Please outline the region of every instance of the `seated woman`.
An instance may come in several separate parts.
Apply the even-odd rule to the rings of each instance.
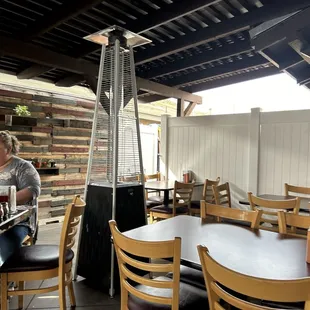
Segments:
[[[7,131],[0,131],[0,186],[5,186],[16,185],[16,201],[17,205],[21,205],[28,204],[38,197],[40,193],[40,178],[38,173],[32,164],[16,156],[19,151],[20,144],[16,137],[12,135]],[[33,233],[36,227],[36,217],[35,213],[26,221],[13,227],[0,235],[0,266],[17,248],[21,246],[22,242],[26,236]]]

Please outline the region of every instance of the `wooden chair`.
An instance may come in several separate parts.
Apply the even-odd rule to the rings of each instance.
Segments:
[[[177,237],[173,240],[152,242],[140,241],[129,238],[119,232],[115,220],[110,220],[109,223],[119,267],[120,273],[121,295],[121,310],[134,309],[161,309],[159,305],[163,305],[165,310],[170,305],[172,310],[178,310],[181,303],[180,309],[186,309],[191,310],[196,308],[197,303],[204,303],[206,308],[208,304],[205,292],[201,289],[196,290],[192,289],[188,290],[188,286],[184,284],[180,283],[180,269],[181,239]],[[137,269],[148,272],[159,272],[163,273],[172,272],[173,276],[172,279],[164,276],[154,278],[144,277],[135,272]],[[150,259],[173,259],[162,264],[158,263],[152,263]],[[138,257],[148,258],[150,262],[143,262],[136,259]],[[133,287],[133,281],[137,284]]]
[[[229,183],[227,182],[225,183],[217,186],[213,185],[212,188],[213,194],[215,199],[215,203],[218,205],[223,205],[228,207],[231,208],[231,199]]]
[[[253,277],[238,273],[223,266],[213,259],[205,246],[199,245],[198,250],[206,284],[206,288],[208,293],[209,305],[209,310],[224,310],[219,300],[223,300],[230,305],[242,310],[271,310],[276,308],[265,307],[253,303],[240,298],[235,294],[231,294],[228,290],[256,299],[283,303],[288,302],[292,303],[305,301],[304,310],[310,310],[310,296],[309,292],[310,282],[310,278],[306,278],[301,280],[270,280]]]
[[[218,185],[220,181],[220,177],[218,177],[215,181],[207,179],[205,180],[203,190],[202,196],[202,200],[203,200],[209,203],[215,203],[214,195],[213,194],[212,187],[213,185],[216,186]],[[192,201],[191,204],[190,211],[190,215],[200,215],[200,201]]]
[[[296,232],[296,228],[300,228],[306,230],[310,229],[310,216],[305,216],[292,213],[285,212],[283,210],[279,211],[278,210],[279,231],[282,234],[286,234],[307,238],[307,234],[300,234]]]
[[[189,214],[190,205],[194,186],[194,183],[182,183],[175,181],[173,197],[173,204],[166,206],[163,205],[154,207],[150,209],[150,222],[153,223],[154,217],[164,219],[173,217],[179,215]]]
[[[132,176],[125,176],[121,177],[121,181],[124,182],[140,182],[141,178],[141,176],[139,175],[134,175]]]
[[[59,247],[55,245],[37,245],[22,247],[13,254],[0,268],[1,278],[1,310],[8,310],[7,303],[8,296],[18,296],[19,309],[23,308],[23,295],[41,294],[59,290],[59,304],[61,310],[66,310],[66,298],[65,289],[66,285],[68,288],[71,305],[75,307],[75,298],[72,281],[72,263],[74,256],[72,249],[75,243],[75,239],[80,221],[80,217],[84,211],[85,203],[78,195],[75,202],[68,205],[67,207],[61,235],[60,243]],[[24,289],[24,282],[29,281],[50,279],[58,276],[58,284],[53,286],[35,289]],[[18,283],[18,289],[13,291],[8,290],[8,282],[14,282]]]
[[[295,196],[300,196],[294,194],[310,195],[310,188],[308,187],[302,187],[298,186],[290,185],[286,183],[285,184],[285,195],[288,196],[290,195]]]
[[[263,214],[260,222],[269,223],[273,227],[260,226],[260,228],[264,229],[278,232],[278,211],[281,210],[291,211],[295,214],[298,214],[300,206],[300,198],[297,197],[293,199],[285,200],[272,200],[264,199],[254,196],[250,191],[248,194],[248,199],[252,210],[256,210],[262,208]]]
[[[253,229],[257,229],[259,227],[260,221],[262,214],[262,210],[257,210],[253,211],[249,210],[242,210],[224,207],[220,205],[209,204],[202,200],[201,203],[201,218],[206,219],[208,215],[216,218],[219,223],[223,219],[227,219],[234,220],[241,223],[244,222],[250,223],[250,227]]]

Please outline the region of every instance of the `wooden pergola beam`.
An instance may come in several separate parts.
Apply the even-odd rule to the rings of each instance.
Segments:
[[[140,18],[127,24],[126,24],[125,28],[131,31],[139,34],[143,34],[145,32],[177,19],[201,9],[221,1],[219,0],[181,0],[176,3],[166,3],[163,1],[160,5],[160,9],[154,13],[139,17]],[[83,57],[98,50],[98,46],[92,45],[86,42],[75,54],[74,56],[79,57]]]
[[[70,19],[84,12],[101,3],[103,0],[67,0],[61,5],[57,11],[52,11],[47,15],[42,16],[38,21],[33,23],[30,27],[27,27],[25,32],[20,36],[25,40],[30,40],[33,38],[41,35],[56,27],[65,21]]]
[[[45,66],[57,68],[79,74],[97,75],[99,66],[88,61],[72,58],[68,56],[54,52],[48,49],[18,40],[11,38],[0,36],[0,53],[2,52],[6,55],[10,55],[19,58],[38,64],[44,65]]]
[[[177,115],[175,116],[180,117],[182,117],[186,116],[184,114],[184,107],[185,103],[183,99],[178,99],[177,102]]]
[[[50,70],[51,69],[50,67],[38,64],[36,64],[29,67],[17,74],[17,78],[20,79],[30,79],[38,76]]]
[[[310,5],[308,0],[274,0],[267,2],[269,3],[260,8],[233,18],[225,20],[213,27],[202,28],[186,36],[182,36],[160,45],[158,43],[157,45],[137,54],[136,59],[136,63],[137,65],[146,63],[181,51],[187,49],[224,37],[231,34],[250,29],[251,27],[264,22],[284,15],[289,14],[308,7]]]
[[[196,106],[196,103],[192,102],[193,103],[189,103],[189,104],[186,108],[184,112],[184,116],[190,116]]]
[[[199,81],[224,75],[224,74],[233,73],[242,70],[259,66],[264,65],[269,63],[265,58],[260,55],[255,55],[255,56],[242,60],[237,61],[221,66],[217,66],[209,69],[191,73],[183,76],[177,77],[166,83],[170,86],[175,87],[179,87],[194,82],[199,82]]]
[[[193,92],[198,92],[225,86],[227,85],[231,85],[237,83],[253,80],[259,78],[265,77],[273,75],[280,73],[280,71],[275,67],[270,67],[262,69],[253,71],[251,71],[246,73],[225,78],[224,80],[222,79],[215,80],[187,87],[183,90]]]
[[[50,66],[74,73],[82,76],[81,79],[85,80],[84,76],[94,77],[98,75],[99,66],[88,61],[72,58],[68,56],[60,54],[38,46],[2,36],[0,36],[0,53],[2,52],[6,55],[8,55],[46,66]],[[178,89],[150,81],[137,77],[137,87],[142,90],[169,97],[178,98],[182,98],[187,101],[201,103],[202,101],[201,97]],[[75,78],[79,79],[78,76]]]
[[[152,78],[168,74],[174,73],[179,71],[188,69],[195,66],[204,65],[212,62],[230,57],[244,53],[254,51],[250,44],[249,40],[245,40],[237,43],[224,45],[222,48],[214,49],[210,51],[204,51],[203,53],[193,56],[188,59],[177,60],[173,62],[165,64],[166,65],[156,67],[151,69],[142,75],[145,78]]]
[[[170,97],[180,99],[191,102],[196,102],[197,104],[201,104],[202,102],[202,97],[197,95],[180,90],[176,88],[171,87],[161,84],[147,80],[137,77],[137,88],[140,90],[146,91],[150,93],[161,95],[170,98]]]

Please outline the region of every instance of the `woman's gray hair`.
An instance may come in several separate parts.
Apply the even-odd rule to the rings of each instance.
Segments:
[[[11,135],[9,131],[0,131],[0,138],[3,143],[8,150],[10,150],[13,155],[17,155],[19,151],[21,145],[17,138],[13,135]]]

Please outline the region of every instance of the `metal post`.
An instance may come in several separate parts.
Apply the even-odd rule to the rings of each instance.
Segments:
[[[114,49],[114,78],[113,93],[114,115],[113,149],[114,149],[113,156],[113,190],[112,213],[112,219],[115,220],[116,208],[116,196],[118,177],[118,138],[119,134],[118,129],[119,131],[118,116],[118,106],[120,98],[119,97],[119,86],[120,64],[120,41],[116,38]],[[110,288],[109,293],[110,297],[113,297],[115,292],[114,287],[114,272],[115,256],[113,242],[111,245],[111,275]]]
[[[91,138],[88,161],[87,172],[85,184],[84,196],[85,202],[86,200],[88,183],[89,183],[90,176],[92,163],[94,144],[95,141],[96,127],[98,115],[98,109],[100,102],[100,96],[103,76],[104,64],[105,54],[106,48],[103,44],[102,48],[98,78],[96,97],[95,107],[94,112],[93,122]],[[83,216],[82,216],[80,225],[80,229],[78,239],[77,253],[76,258],[76,262],[74,270],[73,279],[76,280],[77,276],[77,272],[78,260],[80,248],[80,241],[82,232],[83,222]]]
[[[137,89],[136,80],[135,69],[134,56],[133,49],[130,45],[130,68],[132,84],[133,88],[132,91],[135,110],[137,136],[139,156],[140,166],[141,178],[141,182],[143,186],[143,193],[145,212],[145,224],[147,224],[147,216],[146,203],[144,187],[145,180],[144,179],[144,171],[142,155],[142,148],[141,141],[140,126],[138,109],[137,96]]]

